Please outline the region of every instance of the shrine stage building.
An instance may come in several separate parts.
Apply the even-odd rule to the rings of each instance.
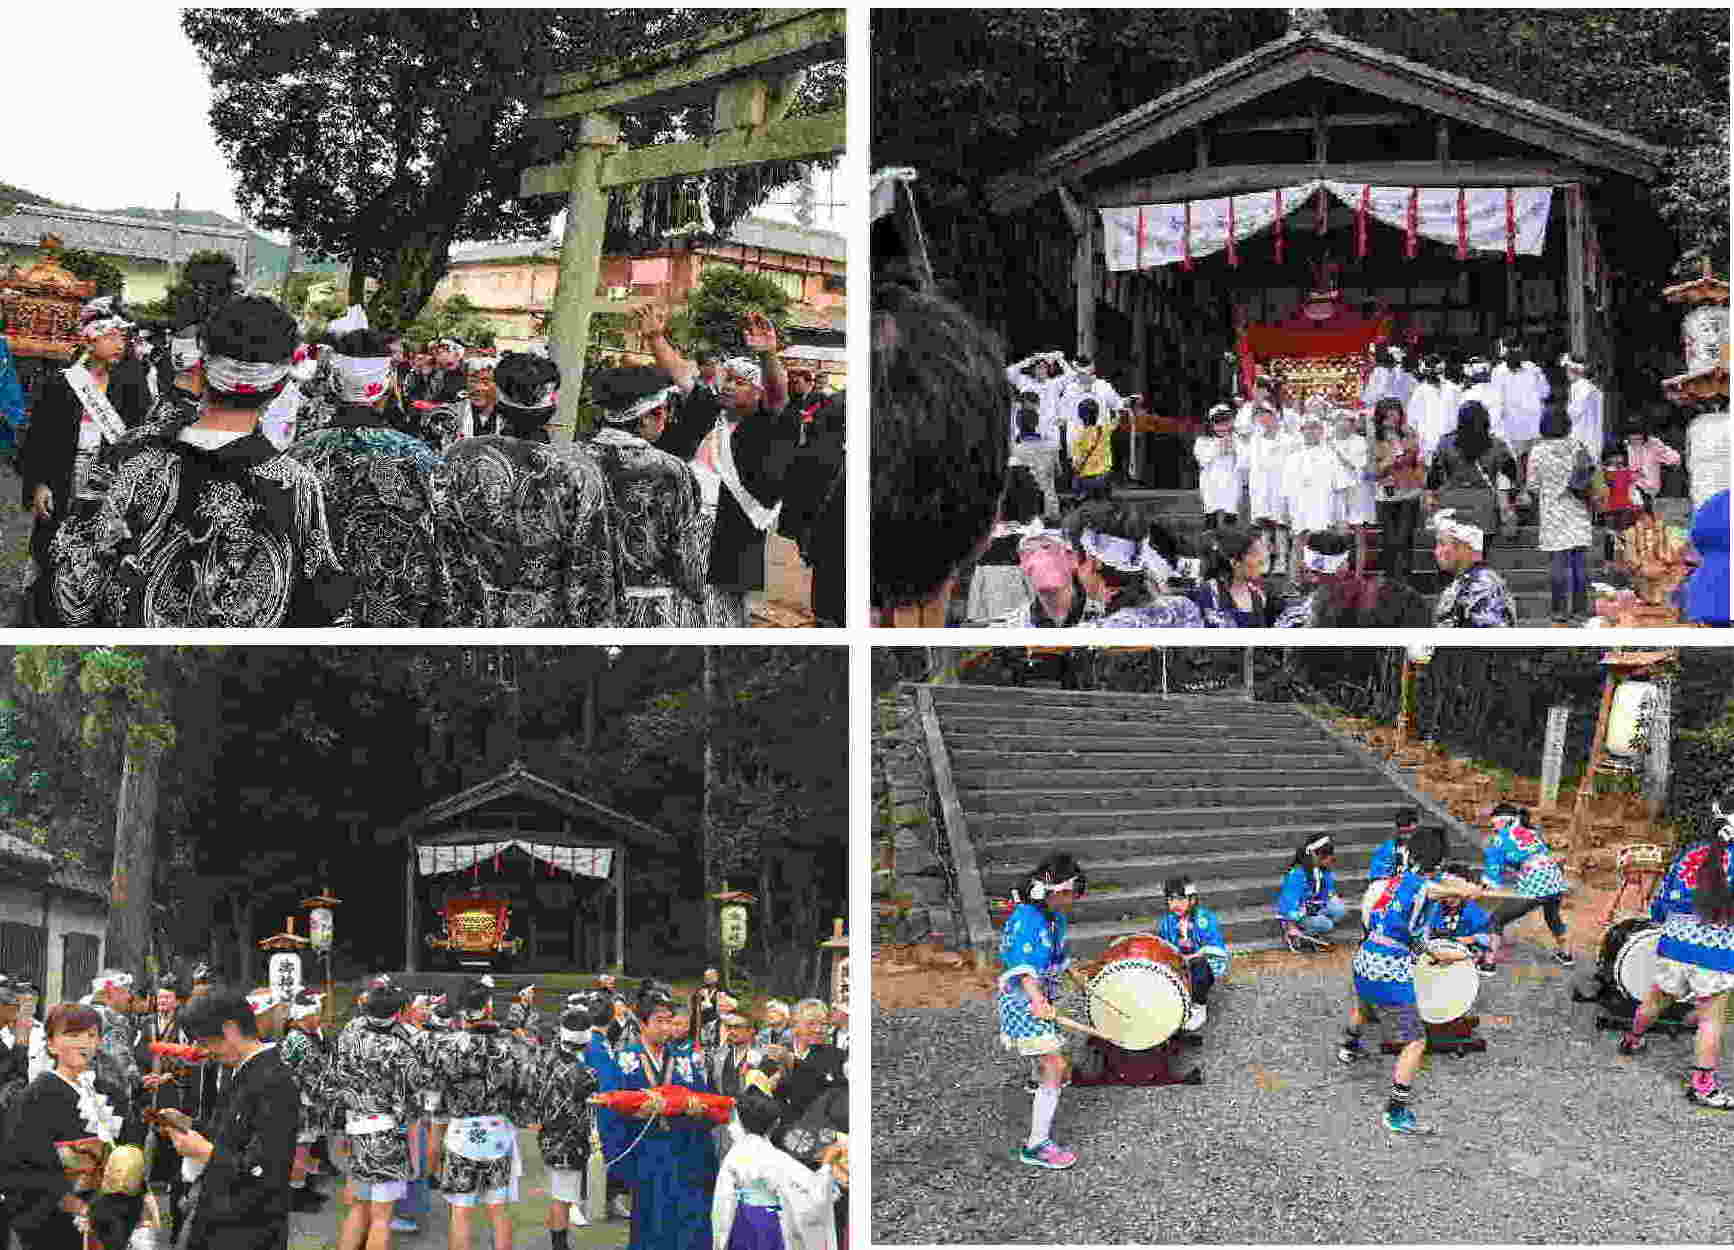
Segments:
[[[432,804],[377,836],[380,843],[402,845],[405,907],[405,984],[413,990],[446,989],[485,970],[496,974],[502,991],[545,971],[623,971],[629,946],[629,869],[635,850],[646,855],[673,842],[663,831],[513,764],[500,774]],[[489,926],[478,915],[460,922],[495,953],[449,950],[429,943],[457,937],[457,917],[486,912],[504,918],[504,926]],[[445,932],[449,915],[454,932]]]
[[[1610,429],[1616,421],[1625,343],[1657,338],[1630,275],[1667,273],[1674,246],[1649,197],[1665,152],[1649,143],[1335,34],[1317,19],[1297,22],[1286,35],[1056,148],[988,187],[991,211],[1006,218],[1008,255],[1025,255],[1046,292],[1066,291],[1075,314],[1075,352],[1090,355],[1121,393],[1147,396],[1142,431],[1188,435],[1211,405],[1226,398],[1247,364],[1292,375],[1287,405],[1315,389],[1349,399],[1370,343],[1387,338],[1459,358],[1491,352],[1501,331],[1518,330],[1550,369],[1560,353],[1589,354],[1608,394]],[[1027,342],[1029,328],[1002,323],[1012,359],[1056,342]]]

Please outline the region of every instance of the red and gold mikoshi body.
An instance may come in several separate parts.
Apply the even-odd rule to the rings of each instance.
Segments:
[[[674,1085],[664,1085],[644,1090],[622,1090],[590,1095],[589,1103],[622,1115],[637,1116],[647,1108],[656,1116],[679,1116],[695,1109],[702,1110],[704,1117],[716,1124],[726,1124],[731,1116],[735,1100],[731,1097],[701,1092]]]
[[[430,949],[448,951],[455,957],[488,958],[521,952],[524,939],[508,937],[510,926],[510,905],[508,899],[476,891],[450,898],[445,905],[445,932],[443,936],[427,935],[425,941]]]

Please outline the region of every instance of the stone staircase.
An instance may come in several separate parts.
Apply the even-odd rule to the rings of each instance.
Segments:
[[[951,774],[987,898],[1004,900],[1023,874],[1054,848],[1069,849],[1085,867],[1089,889],[1072,910],[1073,952],[1089,955],[1121,935],[1148,930],[1165,907],[1163,880],[1191,874],[1236,951],[1280,947],[1273,909],[1275,894],[1297,845],[1328,832],[1338,847],[1338,890],[1353,909],[1365,887],[1371,852],[1391,834],[1393,810],[1414,801],[1408,793],[1346,750],[1291,705],[1253,703],[1230,695],[1166,696],[960,685],[931,687]]]

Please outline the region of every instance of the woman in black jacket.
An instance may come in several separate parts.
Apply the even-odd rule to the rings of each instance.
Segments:
[[[51,1009],[46,1020],[47,1045],[56,1066],[38,1076],[19,1096],[11,1111],[4,1144],[0,1149],[0,1190],[5,1191],[12,1216],[12,1228],[24,1250],[80,1250],[84,1239],[75,1219],[88,1212],[88,1199],[73,1189],[55,1144],[99,1137],[113,1145],[122,1129],[113,1101],[114,1091],[96,1086],[92,1064],[100,1039],[100,1018],[92,1008],[65,1002]]]

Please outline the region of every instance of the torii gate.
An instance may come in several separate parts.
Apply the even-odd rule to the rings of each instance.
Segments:
[[[610,191],[615,188],[735,166],[820,157],[844,151],[846,138],[845,109],[793,120],[786,117],[805,67],[844,54],[846,12],[841,9],[760,10],[761,24],[745,30],[736,26],[700,39],[676,62],[648,69],[617,63],[587,72],[554,76],[547,82],[539,119],[582,118],[577,145],[562,164],[528,169],[520,179],[523,196],[568,193],[569,199],[550,348],[563,377],[556,425],[574,430],[591,317],[595,306]],[[621,144],[619,116],[697,102],[715,92],[714,133],[710,138],[627,151]]]

